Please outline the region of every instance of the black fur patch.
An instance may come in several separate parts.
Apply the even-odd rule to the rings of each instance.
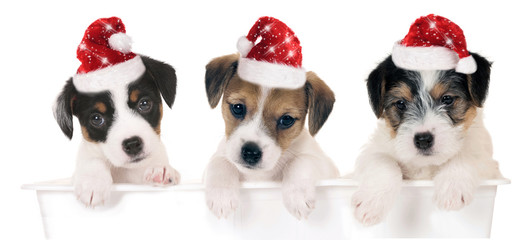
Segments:
[[[160,122],[162,116],[161,111],[160,105],[162,104],[162,100],[160,94],[156,85],[152,78],[149,74],[144,74],[140,79],[128,85],[128,106],[135,112],[141,116],[155,129],[157,128]],[[151,101],[152,105],[149,111],[140,111],[138,103],[143,100]],[[134,99],[137,101],[132,101],[130,97],[133,91],[137,91],[137,97]]]
[[[96,93],[78,93],[75,100],[73,102],[73,113],[79,120],[81,126],[85,128],[89,138],[86,140],[91,140],[97,142],[104,142],[106,141],[109,128],[111,127],[114,119],[114,115],[115,109],[111,98],[111,94],[107,91]],[[97,127],[91,124],[92,118],[96,114],[100,114],[103,118],[103,124]],[[106,112],[101,112],[96,105],[102,103],[106,106]]]

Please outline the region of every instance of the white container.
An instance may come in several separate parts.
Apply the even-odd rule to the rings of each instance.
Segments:
[[[36,190],[47,239],[354,239],[364,237],[489,237],[492,222],[494,203],[497,185],[508,184],[509,180],[492,180],[484,181],[476,192],[472,203],[461,210],[449,212],[437,209],[433,202],[433,181],[405,181],[400,197],[384,222],[372,227],[364,227],[354,219],[350,203],[352,195],[357,188],[356,182],[346,179],[337,179],[318,182],[316,207],[307,220],[297,221],[283,206],[280,183],[243,183],[241,190],[240,207],[229,219],[217,219],[206,206],[204,195],[204,186],[199,183],[190,183],[163,188],[138,185],[116,184],[113,188],[111,199],[103,206],[89,209],[79,202],[74,195],[72,186],[65,183],[49,183],[24,185],[23,189]]]

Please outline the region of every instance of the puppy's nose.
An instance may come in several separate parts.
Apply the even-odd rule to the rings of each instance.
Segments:
[[[257,164],[260,160],[262,156],[262,152],[260,148],[256,143],[252,142],[248,142],[243,145],[241,152],[241,156],[243,160],[247,163],[251,165],[253,165]]]
[[[429,132],[426,132],[422,133],[417,133],[414,137],[414,142],[415,146],[419,149],[424,150],[428,149],[433,145],[434,139],[433,135]]]
[[[141,152],[143,148],[143,143],[140,137],[135,136],[127,139],[126,139],[122,142],[122,146],[123,150],[126,154],[130,156],[134,156]]]

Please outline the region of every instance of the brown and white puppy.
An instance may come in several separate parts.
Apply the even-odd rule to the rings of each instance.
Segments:
[[[206,170],[205,180],[207,205],[217,217],[227,217],[237,208],[239,200],[239,187],[241,181],[282,181],[284,203],[289,212],[297,218],[307,218],[315,206],[315,184],[317,180],[336,177],[340,174],[333,163],[323,152],[313,137],[323,125],[331,112],[335,100],[333,92],[314,72],[306,73],[306,85],[297,89],[268,88],[245,81],[238,76],[237,71],[239,55],[233,54],[213,59],[206,67],[206,89],[210,107],[215,108],[220,101],[225,125],[226,138],[222,139]],[[309,131],[304,126],[307,113],[309,117]]]

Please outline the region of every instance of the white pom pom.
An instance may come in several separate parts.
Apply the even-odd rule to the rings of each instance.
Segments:
[[[466,74],[470,74],[474,73],[477,69],[477,65],[474,58],[472,56],[468,56],[459,60],[455,69],[456,71],[457,72]]]
[[[240,37],[237,43],[237,48],[242,57],[246,57],[247,55],[254,46],[255,45],[244,36],[243,36],[241,37]]]
[[[109,39],[109,44],[112,49],[126,54],[131,52],[131,47],[132,41],[130,37],[124,33],[118,32],[120,33],[113,34]]]

